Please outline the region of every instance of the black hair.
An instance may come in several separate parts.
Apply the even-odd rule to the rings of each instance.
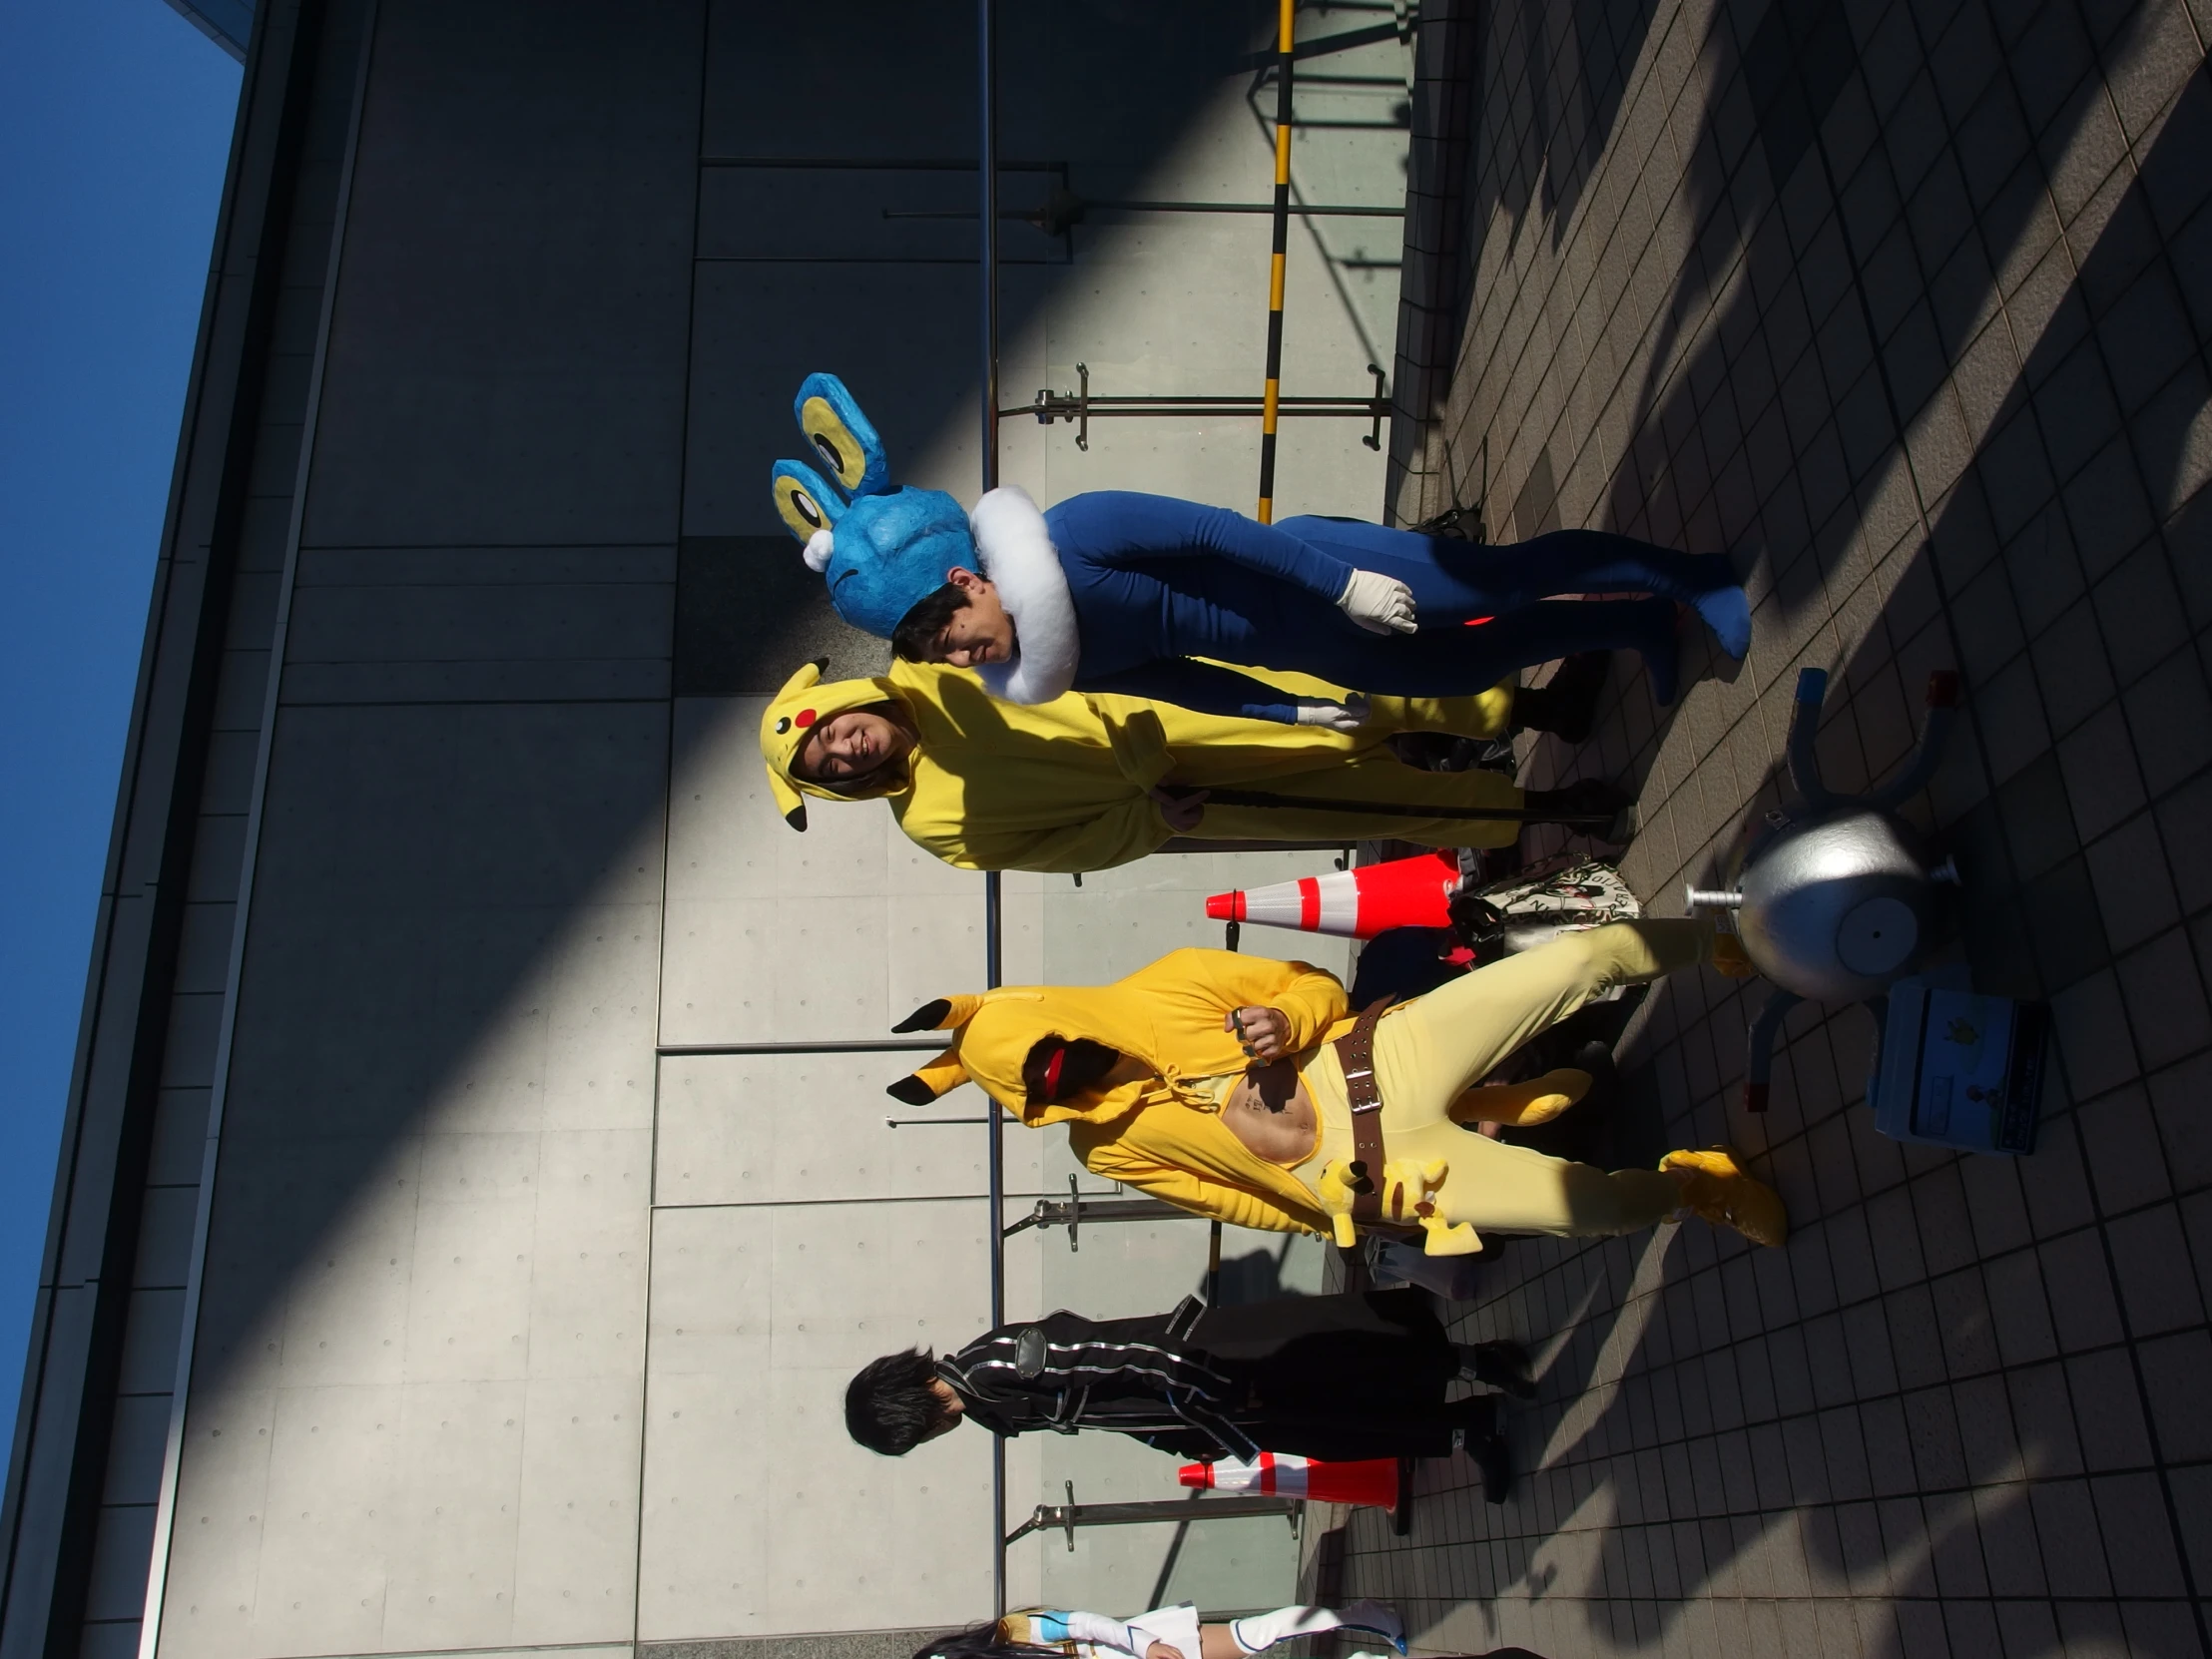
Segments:
[[[1068,1649],[1062,1646],[1010,1641],[1001,1638],[999,1622],[995,1621],[952,1632],[931,1640],[916,1650],[911,1659],[1065,1659]]]
[[[910,662],[927,662],[937,636],[959,610],[967,607],[970,601],[966,590],[956,583],[948,582],[919,599],[905,614],[894,628],[892,642],[895,655]]]
[[[866,1448],[887,1456],[899,1456],[931,1436],[951,1413],[931,1385],[936,1374],[933,1353],[925,1348],[883,1356],[860,1369],[847,1386],[844,1402],[845,1425],[852,1439]]]
[[[1025,1057],[1022,1072],[1027,1103],[1035,1106],[1071,1099],[1099,1082],[1122,1059],[1119,1051],[1087,1038],[1068,1039],[1055,1033],[1039,1039]],[[1048,1088],[1047,1075],[1055,1052],[1062,1055],[1059,1072]]]

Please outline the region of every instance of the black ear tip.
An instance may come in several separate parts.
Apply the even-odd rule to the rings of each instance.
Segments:
[[[792,809],[786,816],[786,823],[797,831],[803,832],[808,829],[807,808],[802,804]]]
[[[830,660],[827,655],[811,660],[818,673],[825,674],[830,670]]]
[[[938,998],[921,1006],[890,1028],[895,1033],[908,1033],[921,1030],[936,1029],[950,1010],[950,1000],[945,998]]]
[[[885,1094],[904,1105],[919,1107],[932,1104],[937,1096],[927,1082],[918,1075],[910,1074],[886,1086]]]

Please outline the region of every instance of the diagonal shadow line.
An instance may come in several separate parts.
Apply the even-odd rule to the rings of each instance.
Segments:
[[[2201,71],[2192,78],[2125,196],[2081,265],[2067,304],[2080,303],[2086,326],[2093,307],[2108,316],[2132,283],[2157,268],[2180,279],[2169,249],[2145,232],[2178,223],[2201,210],[2211,190],[2200,163],[2205,134],[2212,129],[2212,81]],[[2063,412],[2037,392],[2051,384],[2058,366],[2085,343],[2087,333],[2060,327],[2044,333],[2012,386],[1963,483],[1939,507],[1916,559],[1934,562],[1945,541],[1962,538],[1978,543],[1995,537],[1983,492],[1995,481],[1982,475],[2000,465],[1991,448],[2016,418],[2045,423]],[[2160,538],[2177,561],[2203,532],[2212,490],[2200,486],[2185,503],[2172,500],[2182,480],[2189,432],[2200,418],[2212,380],[2201,375],[2180,396],[2154,401],[2135,429],[2135,451],[2146,458],[2143,482],[2151,500],[2172,508]],[[1936,1563],[1945,1536],[1976,1526],[1994,1529],[2025,1510],[2026,1497],[2017,1489],[1977,1512],[1969,1494],[1933,1528],[1927,1548],[1914,1548],[1888,1564],[1895,1594],[1940,1595]],[[1572,1460],[1616,1431],[1627,1435],[1625,1394],[1617,1394],[1570,1442],[1546,1447],[1546,1465]],[[1973,939],[1967,943],[1978,972],[2001,978],[2017,948],[2016,938]],[[2000,844],[1982,874],[2006,911],[2015,878]],[[2157,1473],[2174,1537],[2187,1536],[2164,1463]],[[1625,1306],[1614,1307],[1601,1352],[1611,1352]],[[2098,335],[2106,359],[2126,348],[2127,336]],[[1820,1563],[1842,1578],[1853,1568],[1840,1550]],[[2155,1421],[2139,1368],[2136,1379],[2144,1421]],[[2212,319],[2212,292],[2200,292],[2198,314]],[[1645,1339],[1639,1330],[1625,1372],[1641,1357]],[[1726,1559],[1705,1563],[1705,1583],[1724,1569]],[[1764,787],[1777,788],[1785,773],[1778,760]],[[2202,371],[2206,354],[2201,339],[2191,354]],[[2031,1443],[2021,1447],[2032,1468],[2040,1448]],[[1879,629],[1875,644],[1862,656],[1882,652]],[[1936,815],[1938,829],[1958,828]],[[1709,866],[1707,880],[1722,872]]]

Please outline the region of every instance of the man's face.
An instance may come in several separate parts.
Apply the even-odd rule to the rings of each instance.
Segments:
[[[932,640],[927,660],[961,668],[972,668],[1011,661],[1016,650],[1014,621],[1002,606],[994,583],[974,572],[956,566],[948,572],[947,580],[965,590],[969,602],[956,612]]]
[[[812,781],[833,785],[862,777],[903,756],[913,743],[905,729],[877,710],[864,708],[835,714],[816,727],[803,745],[796,770]]]
[[[940,1378],[930,1380],[930,1387],[937,1397],[945,1413],[924,1438],[933,1439],[957,1427],[964,1413],[964,1402],[956,1391]]]

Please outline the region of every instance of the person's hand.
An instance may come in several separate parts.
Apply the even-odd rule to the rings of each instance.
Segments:
[[[1355,569],[1336,603],[1356,625],[1375,633],[1414,633],[1417,629],[1413,596],[1405,584],[1377,572]]]
[[[1166,1642],[1156,1640],[1147,1648],[1144,1659],[1184,1659],[1180,1649]]]
[[[1736,934],[1716,930],[1713,943],[1712,964],[1721,975],[1740,979],[1754,976],[1757,970]]]
[[[1296,704],[1296,723],[1303,726],[1317,726],[1348,734],[1357,731],[1366,721],[1370,712],[1370,701],[1364,694],[1348,693],[1343,703],[1301,699]]]
[[[1223,1028],[1236,1034],[1245,1053],[1260,1062],[1271,1063],[1289,1055],[1290,1020],[1282,1011],[1271,1007],[1248,1005],[1233,1010],[1225,1018]]]
[[[1177,793],[1158,787],[1147,790],[1147,795],[1159,808],[1168,829],[1178,834],[1190,832],[1198,828],[1203,819],[1208,792],[1200,790]]]

